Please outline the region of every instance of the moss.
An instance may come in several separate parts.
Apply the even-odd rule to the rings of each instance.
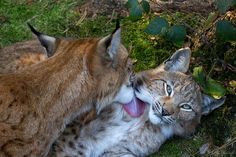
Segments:
[[[156,153],[150,156],[151,157],[179,157],[183,155],[194,156],[197,154],[198,154],[198,148],[204,143],[202,137],[201,137],[198,135],[197,135],[189,139],[177,138],[179,137],[177,137],[173,139],[168,141],[162,145],[158,153]]]

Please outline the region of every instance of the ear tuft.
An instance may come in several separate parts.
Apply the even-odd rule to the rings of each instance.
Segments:
[[[210,96],[203,94],[202,95],[202,100],[203,98],[202,103],[203,101],[202,108],[202,115],[207,115],[217,108],[218,108],[222,105],[224,104],[226,97],[223,97],[219,99],[216,99]]]
[[[111,60],[114,61],[118,52],[119,46],[120,48],[121,40],[121,30],[120,28],[116,28],[111,35],[109,35],[103,38],[99,41],[99,45],[103,47],[105,47],[106,55],[108,55]]]
[[[116,19],[116,27],[114,31],[111,33],[114,34],[120,27],[120,20],[118,19]]]
[[[117,51],[118,53],[118,49],[121,43],[121,30],[119,27],[112,35],[110,44],[107,48],[107,52],[112,59],[114,59],[114,56],[115,58]]]
[[[45,48],[47,52],[47,56],[50,57],[54,55],[54,53],[56,45],[56,38],[54,37],[49,36],[42,33],[36,30],[33,26],[28,23],[27,23],[30,29],[33,33],[34,34],[35,34],[43,47],[45,47]]]
[[[29,23],[27,23],[27,24],[30,29],[37,37],[43,34],[39,32]]]
[[[186,73],[188,70],[190,62],[191,52],[190,48],[186,47],[188,48],[183,48],[176,51],[169,59],[164,62],[164,70],[169,71],[179,72]]]

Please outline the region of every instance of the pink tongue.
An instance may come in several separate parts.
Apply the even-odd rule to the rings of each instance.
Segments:
[[[132,117],[137,117],[141,116],[144,112],[145,108],[145,103],[138,99],[138,98],[135,97],[131,100],[132,101],[128,103],[123,105],[125,111]]]

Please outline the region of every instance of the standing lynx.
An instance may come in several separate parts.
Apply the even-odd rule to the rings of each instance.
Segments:
[[[39,39],[40,43],[46,48],[48,54],[55,54],[53,57],[18,72],[0,75],[0,157],[9,156],[20,157],[27,156],[34,157],[46,156],[53,142],[56,140],[67,124],[77,116],[94,108],[99,111],[112,102],[125,103],[131,101],[134,92],[131,86],[130,77],[132,73],[127,51],[121,43],[121,31],[119,27],[111,34],[103,38],[79,39],[70,40],[64,39],[54,38],[38,32],[35,33]]]
[[[104,109],[99,116],[84,127],[80,131],[76,122],[66,129],[64,133],[55,144],[55,155],[58,157],[74,156],[93,157],[143,157],[151,154],[157,151],[166,140],[174,135],[182,136],[186,136],[193,133],[196,127],[199,123],[202,115],[206,115],[223,104],[224,102],[224,98],[217,100],[201,93],[199,86],[195,82],[190,75],[186,75],[189,65],[191,51],[187,48],[177,51],[171,58],[155,69],[145,71],[138,74],[135,86],[135,93],[138,99],[133,100],[140,106],[144,105],[144,101],[147,105],[149,107],[145,109],[145,113],[140,118],[132,118],[127,112],[127,104],[123,106],[115,104]]]

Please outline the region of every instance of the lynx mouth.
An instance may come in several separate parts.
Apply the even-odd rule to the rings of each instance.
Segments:
[[[146,105],[146,103],[142,101],[135,96],[134,96],[132,100],[128,103],[123,105],[124,110],[132,117],[136,118],[141,116],[144,112]]]

